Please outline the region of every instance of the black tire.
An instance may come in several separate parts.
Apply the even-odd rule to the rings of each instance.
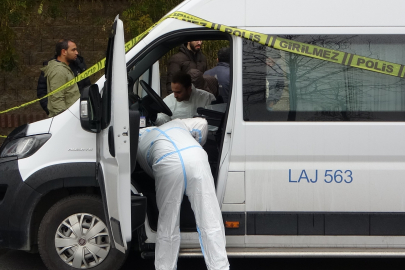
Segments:
[[[105,218],[102,201],[98,196],[82,194],[80,195],[73,195],[63,199],[51,207],[45,215],[41,222],[38,235],[38,246],[40,255],[44,263],[49,270],[73,270],[80,269],[67,264],[59,255],[55,246],[55,239],[57,231],[61,232],[65,229],[64,225],[60,226],[67,218],[73,215],[81,213],[85,213],[90,215],[105,223]],[[94,259],[95,256],[90,256],[90,263],[87,269],[98,270],[116,270],[120,268],[125,261],[127,255],[113,248],[111,244],[110,245],[109,250],[103,252],[107,254],[101,262],[97,263]],[[103,241],[107,239],[112,242],[112,239],[107,236]],[[91,220],[83,221],[83,224],[90,221]],[[84,248],[84,253],[89,250]],[[83,244],[87,245],[86,240]],[[91,264],[97,264],[92,267]]]

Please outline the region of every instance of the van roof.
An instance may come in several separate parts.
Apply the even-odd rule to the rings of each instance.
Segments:
[[[318,0],[225,0],[186,0],[170,12],[182,11],[209,21],[230,26],[245,27],[261,27],[265,26],[284,27],[300,27],[304,26],[313,27],[348,27],[352,26],[365,27],[396,27],[405,26],[405,17],[403,13],[405,9],[405,1],[401,0],[342,0],[338,1]]]

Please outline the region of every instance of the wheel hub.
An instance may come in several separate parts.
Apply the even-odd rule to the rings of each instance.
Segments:
[[[80,238],[82,239],[79,239],[78,243],[81,247],[82,246],[86,245],[87,242],[86,241],[84,238]]]
[[[101,219],[94,215],[86,213],[78,213],[70,216],[61,222],[55,234],[55,248],[60,258],[71,267],[78,269],[86,269],[94,267],[98,265],[106,259],[111,247],[110,240],[107,227]]]

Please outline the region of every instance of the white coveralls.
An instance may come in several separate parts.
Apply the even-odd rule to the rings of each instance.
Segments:
[[[173,120],[159,127],[152,127],[141,129],[140,134],[137,159],[142,168],[155,179],[156,197],[159,212],[155,258],[155,266],[157,270],[172,270],[177,268],[177,261],[180,244],[180,208],[184,193],[187,195],[195,215],[200,244],[208,270],[229,270],[229,265],[225,248],[226,242],[222,217],[216,196],[213,178],[208,161],[208,156],[201,146],[206,142],[208,129],[206,120],[199,118],[179,119]]]

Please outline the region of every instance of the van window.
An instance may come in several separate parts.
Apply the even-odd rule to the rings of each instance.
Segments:
[[[244,121],[405,121],[405,79],[325,61],[278,50],[250,41],[244,41],[243,50],[243,91]],[[405,65],[405,36],[399,35],[308,35],[286,36],[280,35],[279,37],[372,58]]]

